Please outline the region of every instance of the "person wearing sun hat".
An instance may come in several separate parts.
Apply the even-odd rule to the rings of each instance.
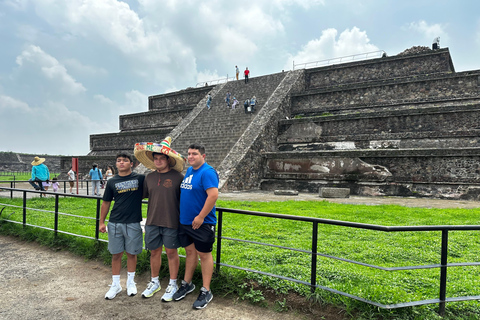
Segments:
[[[41,158],[37,156],[36,156],[32,162],[32,167],[31,178],[29,179],[29,183],[37,190],[45,191],[44,187],[42,182],[46,182],[50,179],[50,175],[48,167],[44,164],[45,158]]]
[[[179,265],[178,247],[180,246],[177,229],[179,224],[180,185],[184,177],[182,173],[186,159],[170,147],[172,137],[167,137],[160,143],[136,143],[134,150],[134,155],[145,167],[154,170],[145,177],[143,198],[148,198],[147,220],[145,226],[145,248],[151,251],[150,261],[151,273],[151,280],[142,294],[143,298],[150,298],[161,289],[159,278],[162,250],[164,245],[167,254],[170,278],[169,283],[162,298],[164,302],[172,301],[173,294],[178,290],[177,280]]]

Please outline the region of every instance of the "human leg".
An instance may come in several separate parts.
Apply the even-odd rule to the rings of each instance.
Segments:
[[[202,273],[203,287],[205,287],[209,292],[210,288],[210,285],[213,273],[213,257],[211,252],[206,253],[197,251],[198,255],[200,258],[201,267]]]
[[[41,188],[41,182],[37,183],[39,184],[35,183],[38,180],[34,179],[36,180],[29,179],[28,181],[32,187],[36,190],[40,190]]]
[[[105,295],[105,299],[110,300],[116,297],[116,295],[122,291],[122,288],[120,284],[120,279],[121,261],[123,254],[123,252],[115,254],[112,255],[112,285],[111,283],[110,288],[108,291]]]
[[[192,292],[195,288],[195,286],[192,282],[193,274],[198,262],[197,254],[194,243],[192,237],[186,232],[193,227],[190,225],[184,225],[180,224],[178,230],[178,239],[181,246],[185,248],[186,254],[185,271],[184,280],[182,280],[181,287],[177,290],[173,296],[173,300],[179,301],[184,298],[187,294]]]

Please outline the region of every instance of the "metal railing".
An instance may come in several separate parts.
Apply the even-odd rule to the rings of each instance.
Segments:
[[[0,181],[0,185],[3,184],[10,184],[10,189],[14,189],[10,191],[10,198],[13,198],[13,192],[15,191],[17,182],[18,183],[29,183],[29,180],[15,180],[15,179],[11,181],[9,180],[2,180]],[[88,196],[90,191],[89,184],[92,180],[79,179],[78,182],[78,186],[80,189],[84,189],[84,184],[86,189],[86,193]],[[61,184],[63,189],[63,193],[67,193],[67,188],[69,189],[70,188],[69,184],[70,180],[55,180]],[[74,189],[76,190],[77,182],[78,181],[74,180],[75,185]],[[54,180],[50,180],[51,183]],[[106,180],[101,180],[104,181]],[[22,190],[24,189],[19,189]],[[62,195],[64,194],[59,194]]]
[[[229,81],[233,81],[237,79],[234,77],[228,77],[228,74],[227,77],[213,80],[209,80],[204,82],[198,82],[196,85],[197,89],[199,87],[215,85],[222,83],[225,83]]]
[[[215,263],[217,273],[222,266],[247,271],[307,285],[313,293],[317,288],[385,309],[393,309],[431,304],[439,304],[439,315],[445,315],[445,303],[462,301],[479,300],[480,296],[447,297],[447,274],[448,268],[457,267],[480,266],[480,262],[448,263],[448,237],[449,231],[465,231],[480,230],[480,225],[444,225],[422,226],[384,226],[318,218],[269,213],[216,207],[218,216],[216,253]],[[318,225],[328,225],[385,232],[418,232],[441,231],[441,251],[439,264],[392,267],[384,267],[329,255],[318,252]],[[405,270],[434,269],[439,269],[439,293],[437,299],[422,300],[389,304],[384,304],[317,284],[317,273],[318,257],[322,257],[341,261],[389,272]],[[224,241],[234,241],[272,247],[299,252],[311,255],[310,282],[305,281],[248,268],[222,263],[222,245]],[[311,225],[311,250],[307,250],[282,246],[243,239],[239,239],[223,236],[224,218],[224,213],[229,213],[270,218],[275,219],[300,221]],[[96,218],[72,215],[71,216],[96,220],[96,234],[94,238],[70,233],[58,230],[58,215],[64,215],[69,216],[69,214],[58,212],[58,204],[61,194],[49,193],[55,195],[55,223],[53,229],[27,224],[27,192],[42,193],[38,191],[0,187],[2,189],[23,193],[23,222],[4,219],[3,221],[23,224],[25,226],[37,227],[67,234],[103,241],[99,238],[98,230],[100,214],[100,197],[75,195],[64,195],[91,199],[96,201]],[[0,212],[0,218],[3,211],[4,207]]]
[[[324,66],[343,63],[356,61],[360,61],[369,59],[378,58],[386,56],[386,52],[384,50],[376,51],[358,54],[328,59],[318,61],[302,63],[295,64],[295,61],[293,61],[293,70],[298,69],[304,69]]]

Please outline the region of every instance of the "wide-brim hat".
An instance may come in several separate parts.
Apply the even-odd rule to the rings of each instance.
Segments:
[[[174,150],[170,147],[171,141],[171,137],[167,137],[160,143],[144,142],[136,143],[134,149],[134,156],[146,167],[153,170],[157,170],[156,169],[153,159],[153,153],[160,153],[165,154],[168,158],[168,162],[171,168],[179,172],[183,171],[186,160],[186,158],[179,153]]]
[[[37,156],[33,159],[35,160],[31,163],[33,166],[36,166],[43,163],[46,159],[45,158],[41,158]]]

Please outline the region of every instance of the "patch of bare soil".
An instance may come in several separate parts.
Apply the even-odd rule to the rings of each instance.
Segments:
[[[25,242],[15,238],[0,235],[0,249],[2,253],[0,260],[0,276],[2,283],[0,290],[0,319],[83,319],[159,319],[180,320],[197,319],[208,320],[215,319],[224,320],[228,319],[249,320],[272,319],[294,320],[303,319],[345,319],[341,311],[329,307],[313,306],[303,297],[291,294],[284,297],[273,296],[271,291],[266,293],[270,306],[274,306],[276,300],[282,301],[286,298],[287,311],[280,313],[270,308],[256,306],[232,297],[222,297],[214,294],[214,298],[205,310],[192,310],[192,305],[198,294],[198,288],[182,301],[166,303],[161,302],[162,290],[149,300],[140,297],[149,280],[149,275],[146,273],[136,277],[138,293],[135,297],[128,297],[125,290],[126,270],[122,270],[121,283],[124,289],[114,300],[105,300],[104,296],[111,281],[111,269],[97,261],[84,261],[82,258],[63,251],[54,251],[34,243]],[[162,280],[162,288],[167,287],[166,279]]]

